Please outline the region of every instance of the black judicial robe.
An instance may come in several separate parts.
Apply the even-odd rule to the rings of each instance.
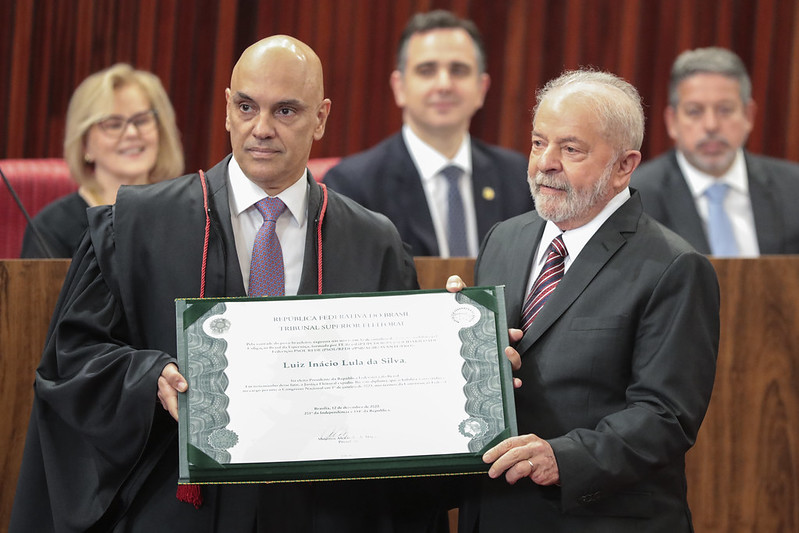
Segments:
[[[154,185],[121,188],[115,206],[90,209],[90,228],[72,262],[59,299],[35,382],[35,398],[9,531],[90,531],[431,531],[437,519],[425,480],[355,481],[345,482],[202,486],[204,502],[201,508],[177,500],[177,424],[156,400],[157,379],[165,365],[176,360],[174,298],[199,296],[206,218],[200,176],[192,174]],[[384,218],[331,191],[321,224],[323,293],[407,290],[418,287],[414,265],[395,228]],[[210,224],[205,296],[245,296],[230,220],[227,187],[227,158],[207,172]],[[318,281],[316,236],[324,198],[322,188],[309,176],[309,220],[300,294],[316,294]]]

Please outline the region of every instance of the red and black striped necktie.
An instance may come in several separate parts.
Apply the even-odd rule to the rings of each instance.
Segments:
[[[544,304],[563,276],[565,265],[565,258],[568,254],[561,235],[558,235],[549,246],[545,264],[527,296],[522,315],[522,328],[525,332],[530,326]]]

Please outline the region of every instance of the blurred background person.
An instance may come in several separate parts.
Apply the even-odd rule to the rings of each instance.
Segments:
[[[48,250],[44,250],[30,227],[25,230],[21,258],[59,257],[71,259],[88,224],[85,211],[89,207],[114,203],[119,186],[153,183],[181,175],[184,169],[184,156],[172,105],[158,77],[151,73],[133,69],[129,64],[120,63],[91,75],[80,84],[71,97],[67,113],[64,147],[64,156],[72,177],[79,185],[78,190],[53,202],[41,210],[32,221],[45,240]]]
[[[527,158],[516,152],[488,144],[470,136],[469,129],[472,117],[483,105],[491,81],[486,70],[486,54],[481,34],[474,23],[443,9],[414,15],[406,25],[398,46],[396,70],[391,73],[390,82],[396,103],[403,111],[403,129],[364,152],[345,158],[325,175],[325,184],[364,206],[387,216],[398,229],[403,240],[410,245],[414,256],[476,257],[480,241],[495,223],[530,210],[533,206],[526,180]]]
[[[733,52],[718,46],[685,51],[677,57],[672,67],[669,85],[669,103],[664,113],[668,133],[675,145],[674,149],[640,166],[633,175],[630,185],[639,191],[646,212],[685,239],[701,253],[724,257],[755,257],[762,254],[799,254],[799,217],[794,213],[799,200],[799,163],[753,154],[744,148],[754,124],[756,105],[752,97],[752,84],[743,61]]]

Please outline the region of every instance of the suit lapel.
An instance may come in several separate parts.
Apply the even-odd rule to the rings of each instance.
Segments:
[[[773,188],[768,170],[756,159],[752,158],[749,154],[745,154],[748,178],[750,198],[753,212],[754,222],[760,254],[769,254],[782,253],[782,233],[780,223],[779,204],[773,196]]]
[[[527,285],[531,272],[536,251],[543,232],[546,221],[537,216],[521,226],[512,246],[507,246],[512,255],[507,259],[511,269],[511,274],[506,277],[505,292],[508,326],[515,329],[520,327],[522,307],[526,297]]]
[[[300,284],[298,290],[299,295],[317,294],[319,281],[318,278],[318,267],[317,230],[320,219],[324,227],[325,219],[321,218],[321,211],[324,199],[322,187],[309,174],[308,179],[309,186],[308,209],[308,215],[305,249]],[[323,262],[324,260],[324,249],[323,251]]]
[[[395,135],[389,153],[393,155],[394,160],[385,166],[390,170],[390,174],[383,183],[387,186],[396,187],[391,197],[404,201],[398,219],[406,219],[408,223],[408,231],[415,241],[408,243],[423,252],[419,255],[429,255],[436,256],[440,255],[431,214],[427,206],[427,200],[420,176],[400,133]]]
[[[609,218],[592,237],[574,261],[531,325],[518,345],[517,350],[522,354],[532,346],[569,308],[607,263],[626,242],[625,233],[635,232],[642,210],[639,196],[634,195]]]
[[[669,222],[674,231],[685,239],[700,253],[709,254],[710,248],[703,224],[696,207],[696,203],[677,162],[676,152],[672,151],[668,160],[667,177],[663,193],[663,197],[667,202],[664,208],[669,211]]]
[[[477,141],[472,139],[472,154],[472,185],[478,238],[478,242],[482,240],[493,224],[497,221],[503,219],[500,207],[500,201],[495,197],[499,189],[496,182],[503,177],[495,175],[496,170]]]
[[[231,224],[227,180],[227,168],[231,156],[228,156],[206,173],[209,190],[209,208],[211,212],[211,229],[209,243],[208,267],[206,272],[207,296],[244,296],[245,292],[242,275],[235,246],[235,241]]]

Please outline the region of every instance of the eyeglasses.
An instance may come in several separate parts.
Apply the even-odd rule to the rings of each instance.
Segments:
[[[123,133],[127,130],[129,124],[133,124],[139,134],[143,134],[151,132],[157,124],[157,112],[153,109],[149,109],[135,114],[127,118],[120,115],[110,115],[96,122],[100,129],[108,135],[112,137],[121,137]]]

